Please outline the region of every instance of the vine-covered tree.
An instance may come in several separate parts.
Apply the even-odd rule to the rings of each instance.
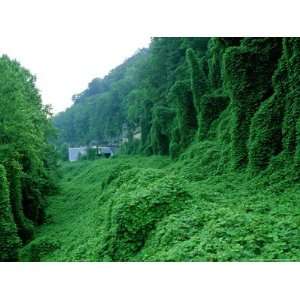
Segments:
[[[45,201],[47,195],[56,189],[55,179],[56,155],[53,147],[49,143],[50,138],[54,135],[54,130],[50,121],[50,111],[48,107],[42,105],[40,94],[35,86],[35,77],[31,75],[29,71],[20,66],[18,62],[11,60],[6,56],[1,56],[0,61],[0,150],[1,178],[1,230],[5,230],[1,234],[2,239],[11,239],[10,243],[1,240],[1,260],[17,260],[16,252],[20,241],[27,242],[33,237],[34,225],[43,222]]]

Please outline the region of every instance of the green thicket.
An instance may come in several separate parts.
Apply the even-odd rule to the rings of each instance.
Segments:
[[[225,47],[221,46],[220,39],[215,38],[211,38],[209,41],[208,45],[208,49],[206,57],[208,68],[208,73],[207,77],[210,91],[211,90],[215,90],[221,87],[222,85],[221,71],[222,69],[222,57],[224,52],[224,48]]]
[[[272,89],[271,80],[273,73],[277,66],[279,56],[281,47],[281,39],[260,38],[258,39],[244,39],[239,47],[231,47],[227,49],[224,55],[224,77],[225,85],[232,102],[233,113],[232,132],[232,162],[235,168],[246,165],[248,161],[248,156],[247,143],[249,138],[250,126],[252,118],[262,102],[272,94]]]
[[[201,136],[205,137],[205,133],[201,130],[204,124],[202,122],[203,111],[202,108],[202,101],[201,97],[204,95],[207,90],[207,74],[205,74],[203,66],[206,62],[206,61],[203,56],[201,63],[200,63],[195,53],[192,49],[188,49],[187,52],[187,61],[189,62],[191,77],[191,88],[193,95],[194,107],[195,107],[198,118],[198,125]]]
[[[18,250],[19,242],[16,238],[21,239],[24,244],[33,238],[34,226],[43,222],[45,202],[46,196],[56,189],[55,178],[56,156],[53,146],[49,145],[49,141],[54,135],[54,130],[50,121],[50,108],[42,105],[40,96],[35,84],[35,77],[30,74],[28,70],[22,68],[18,62],[11,60],[6,56],[1,56],[0,61],[0,164],[5,167],[7,175],[9,194],[2,195],[3,211],[2,219],[12,223],[7,228],[7,233],[3,234],[3,239],[7,239],[10,233],[12,243],[1,250],[1,260],[9,259],[14,260],[18,259],[15,254]],[[17,232],[16,237],[14,232],[15,228]]]
[[[188,133],[188,137],[183,137],[190,142],[183,141],[185,145],[181,145],[176,139],[177,133],[182,124],[178,124],[183,117],[178,117],[178,111],[183,110],[180,106],[184,101],[188,102],[190,119],[188,127],[197,127],[193,124],[194,114],[198,119],[196,111],[198,107],[194,99],[194,108],[190,103],[189,98],[192,93],[190,79],[192,75],[195,79],[193,83],[197,85],[197,73],[191,75],[186,52],[188,48],[196,61],[200,60],[201,70],[207,72],[204,58],[207,48],[208,38],[195,39],[191,38],[154,38],[149,49],[143,49],[112,71],[102,79],[93,80],[89,85],[88,89],[78,95],[74,96],[74,106],[54,118],[54,125],[59,129],[60,133],[58,144],[66,143],[70,145],[86,144],[95,141],[101,144],[119,142],[125,127],[127,130],[126,134],[131,144],[124,147],[129,153],[160,154],[167,155],[174,152],[179,152],[174,157],[181,153],[192,140],[191,133]],[[141,132],[141,141],[132,140],[132,133],[137,131]],[[175,87],[185,82],[185,91],[174,92]],[[185,100],[175,101],[176,93],[184,94]],[[179,144],[178,150],[172,150],[175,143]],[[169,97],[173,90],[174,97]]]
[[[10,202],[9,199],[9,192],[5,169],[4,169],[3,165],[0,165],[0,261],[18,261],[18,253],[21,243],[17,233],[17,229],[14,220]]]
[[[227,96],[220,94],[221,95],[215,94],[207,94],[202,97],[201,102],[201,113],[199,117],[199,138],[202,139],[208,138],[209,134],[209,131],[214,120],[217,120],[221,113],[222,112],[224,111],[227,106],[229,102],[229,98]]]
[[[282,112],[282,100],[275,96],[272,96],[264,102],[259,109],[255,114],[252,120],[250,129],[249,148],[249,165],[251,170],[255,172],[266,168],[268,165],[272,157],[280,153],[282,149],[282,138],[281,129],[283,113]]]
[[[6,167],[7,171],[8,183],[9,181],[10,201],[12,210],[15,222],[18,230],[18,234],[22,240],[22,241],[26,242],[32,239],[34,230],[33,226],[32,221],[25,217],[23,210],[22,197],[22,181],[21,183],[22,172],[20,164],[17,161],[13,160],[8,162]]]
[[[150,169],[141,170],[133,167],[131,170],[123,172],[117,180],[122,183],[112,183],[120,186],[119,192],[114,192],[110,201],[103,226],[106,228],[103,240],[103,247],[100,251],[101,255],[106,259],[116,261],[128,261],[142,249],[150,234],[158,223],[166,216],[179,211],[184,205],[189,198],[188,192],[184,189],[183,181],[178,180],[177,176],[167,176],[162,172]],[[142,189],[136,190],[137,184],[144,187]],[[104,196],[108,199],[108,193]],[[135,176],[138,172],[139,177]]]
[[[173,112],[171,109],[163,107],[164,106],[159,106],[154,109],[153,110],[153,116],[151,129],[150,133],[151,145],[152,151],[157,154],[164,155],[168,155],[169,153],[169,142],[170,132],[169,134],[170,127],[168,124],[172,118],[173,116]]]
[[[178,156],[193,140],[197,127],[197,115],[193,101],[193,97],[189,87],[188,83],[183,81],[177,81],[172,87],[169,96],[176,104],[176,116],[173,122],[173,132],[171,136],[170,151],[170,155],[174,158]],[[164,126],[171,125],[166,122],[165,121]],[[170,117],[168,122],[170,122]]]
[[[120,156],[114,159],[102,159],[94,161],[82,161],[64,164],[62,171],[64,175],[61,182],[61,193],[50,198],[47,210],[49,222],[41,226],[35,240],[22,249],[21,259],[31,261],[271,261],[299,261],[300,255],[299,230],[299,199],[300,193],[299,184],[291,185],[288,172],[285,174],[276,167],[262,178],[256,177],[248,178],[242,173],[233,173],[211,176],[218,164],[218,152],[212,142],[197,143],[185,153],[185,157],[174,162],[163,156]]]
[[[50,224],[44,227],[33,249],[29,246],[24,249],[24,257],[30,257],[33,250],[41,253],[32,256],[47,259],[67,260],[69,252],[72,260],[173,260],[177,261],[202,260],[222,261],[233,260],[299,260],[299,207],[300,125],[300,38],[153,38],[149,48],[140,51],[102,79],[94,79],[84,92],[74,97],[74,106],[52,119],[60,132],[57,144],[80,145],[96,141],[100,143],[112,143],[120,141],[122,134],[129,140],[121,149],[128,154],[144,154],[152,157],[119,158],[112,160],[80,163],[65,167],[66,177],[62,180],[66,195],[55,197],[50,211],[59,215],[57,227]],[[57,246],[56,229],[60,232],[62,244],[45,254],[44,238],[48,237]],[[67,218],[58,212],[62,201],[66,207],[72,225],[67,225]],[[82,212],[80,219],[71,211],[78,206]],[[136,132],[141,132],[141,140],[133,138]],[[90,201],[89,208],[85,203],[85,195]],[[74,224],[80,224],[73,233]],[[164,155],[159,159],[154,155]]]
[[[297,146],[295,156],[295,167],[296,173],[299,177],[300,173],[300,118],[299,118],[296,125],[296,140]]]
[[[95,79],[89,85],[88,89],[74,97],[74,106],[54,118],[54,123],[60,131],[60,138],[58,142],[73,145],[87,144],[91,142],[104,143],[119,143],[122,136],[128,137],[128,144],[122,148],[126,153],[135,153],[169,155],[176,159],[192,142],[216,139],[221,153],[220,158],[219,170],[224,169],[224,164],[238,169],[249,166],[249,170],[255,174],[266,168],[273,157],[285,150],[290,158],[296,154],[296,125],[299,113],[297,94],[298,39],[283,38],[154,38],[149,48],[140,51],[102,79]],[[137,140],[133,138],[135,132],[141,132],[141,139]],[[222,114],[228,108],[227,114]]]
[[[286,95],[285,108],[285,114],[283,122],[283,143],[284,149],[288,154],[292,155],[295,153],[296,145],[296,125],[300,115],[300,107],[299,100],[300,92],[299,88],[300,54],[300,40],[297,38],[285,39],[284,49],[284,53],[286,56],[287,63],[288,83],[288,90]]]

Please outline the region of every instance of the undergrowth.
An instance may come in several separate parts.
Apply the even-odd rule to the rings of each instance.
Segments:
[[[28,260],[99,261],[258,261],[281,260],[295,261],[300,259],[299,163],[300,159],[300,76],[300,38],[209,38],[206,52],[199,51],[194,47],[178,47],[182,41],[169,39],[155,39],[150,49],[149,68],[144,68],[151,73],[138,73],[142,79],[126,98],[126,91],[118,93],[128,102],[114,100],[105,114],[108,119],[100,117],[105,108],[100,105],[95,124],[91,128],[100,136],[110,136],[107,132],[100,133],[94,128],[107,129],[115,135],[122,130],[111,124],[118,124],[128,129],[128,142],[124,148],[128,154],[161,155],[148,157],[136,156],[125,156],[112,159],[66,164],[62,168],[61,194],[51,198],[47,210],[48,223],[40,228],[35,240],[23,249],[23,257]],[[80,122],[67,124],[63,119],[72,120],[84,105],[82,99],[58,119],[61,130],[69,131],[74,140],[63,140],[71,144],[81,143],[81,136],[73,136],[75,126],[80,126]],[[128,119],[119,119],[113,112],[125,112],[128,108]],[[83,138],[93,137],[80,127]],[[140,140],[132,138],[140,130]],[[118,94],[115,83],[112,96]],[[169,58],[179,58],[174,65]],[[91,105],[93,116],[96,105]],[[116,109],[115,102],[120,104],[120,109]]]
[[[47,210],[47,223],[41,226],[34,241],[23,248],[21,258],[28,261],[279,261],[298,261],[300,257],[300,189],[297,178],[293,176],[284,158],[276,157],[262,175],[254,177],[246,170],[238,172],[234,171],[218,174],[218,159],[222,152],[214,142],[195,143],[175,162],[165,157],[121,156],[113,159],[68,163],[62,166],[61,193],[49,199]]]

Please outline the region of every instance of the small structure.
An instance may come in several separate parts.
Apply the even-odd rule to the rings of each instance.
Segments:
[[[113,151],[111,147],[97,147],[97,153],[98,155],[102,155],[108,158],[109,157],[110,157],[114,155]]]
[[[136,131],[133,135],[133,139],[136,140],[141,140],[141,131]]]
[[[97,156],[103,156],[107,158],[112,157],[117,151],[119,146],[113,145],[110,146],[95,146],[89,147],[85,146],[69,148],[69,161],[75,161],[79,160],[81,156],[87,155],[89,149],[93,149],[93,150]]]
[[[80,156],[88,154],[87,153],[87,147],[76,147],[74,148],[69,148],[69,161],[77,161],[80,157]]]

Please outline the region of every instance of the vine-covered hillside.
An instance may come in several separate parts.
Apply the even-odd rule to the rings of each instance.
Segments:
[[[60,132],[59,144],[85,145],[95,140],[99,144],[120,141],[121,137],[128,139],[128,143],[123,144],[123,151],[130,153],[167,155],[176,159],[191,143],[209,142],[210,148],[217,153],[219,163],[214,171],[221,173],[229,169],[247,168],[251,173],[256,174],[266,169],[272,161],[286,165],[291,163],[291,172],[297,173],[299,162],[299,125],[300,103],[299,98],[300,38],[154,38],[149,48],[142,50],[115,69],[103,79],[94,79],[86,90],[74,97],[74,106],[54,118],[54,123]],[[141,139],[134,139],[136,131],[141,133]]]
[[[243,172],[236,172],[213,176],[206,176],[216,168],[215,154],[204,143],[202,147],[191,148],[184,156],[176,162],[161,156],[142,157],[138,156],[122,156],[112,159],[104,159],[66,163],[62,169],[63,175],[60,193],[49,198],[47,210],[47,223],[40,227],[35,240],[22,249],[21,259],[25,261],[300,261],[300,234],[299,230],[300,212],[300,184],[285,183],[289,175],[281,172],[269,172],[266,176],[250,177]]]
[[[153,38],[149,49],[142,49],[102,79],[94,79],[85,91],[73,97],[74,103],[70,108],[54,117],[53,122],[58,130],[56,145],[62,159],[66,159],[67,146],[122,144],[119,154],[109,159],[91,157],[74,163],[64,162],[61,166],[60,191],[48,198],[43,225],[38,228],[35,239],[23,247],[20,258],[27,261],[270,261],[296,261],[300,259],[300,88],[300,38]],[[7,182],[4,169],[0,167],[1,201],[8,204]],[[17,186],[19,176],[10,181]]]

